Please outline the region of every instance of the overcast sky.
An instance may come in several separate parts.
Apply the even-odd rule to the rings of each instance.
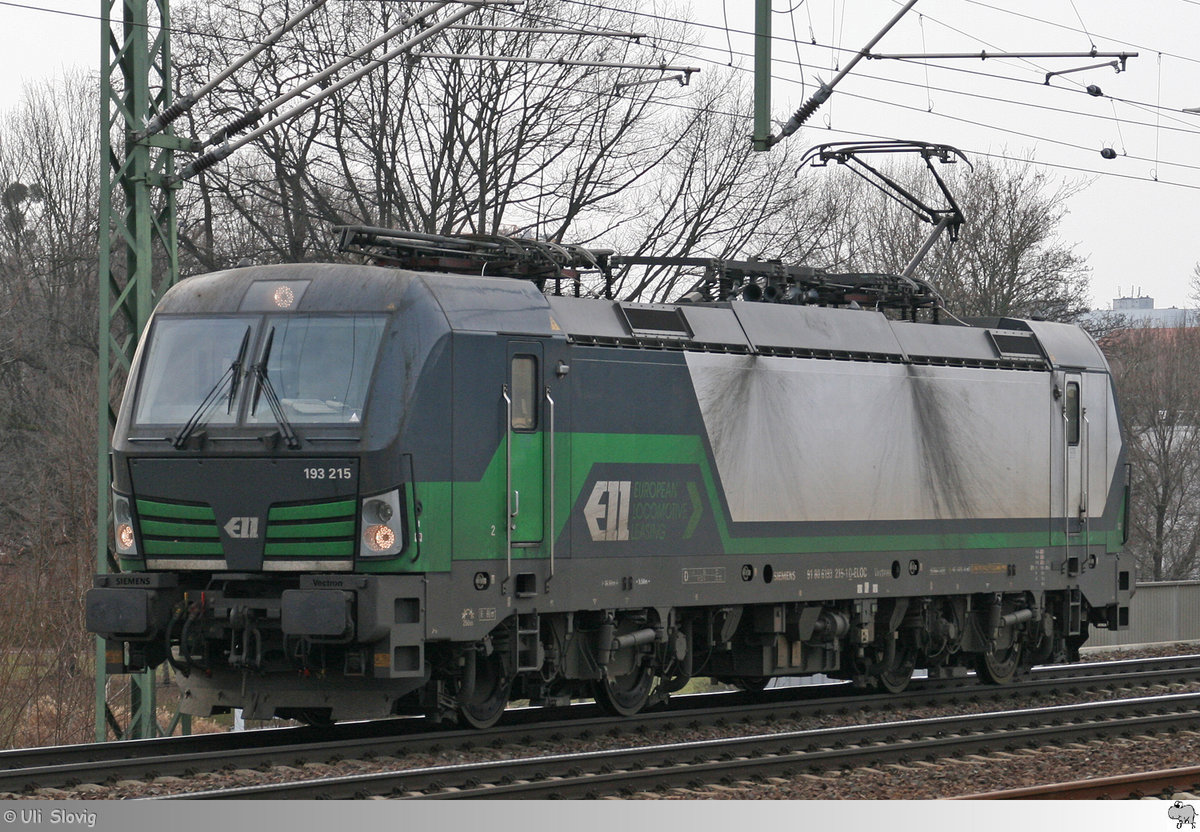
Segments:
[[[1200,201],[1200,116],[1181,111],[1200,106],[1200,0],[921,0],[873,50],[878,53],[987,52],[1038,52],[1137,51],[1122,74],[1106,66],[1044,80],[1046,73],[1100,63],[1091,57],[1020,60],[862,61],[803,130],[788,140],[805,145],[870,137],[907,138],[956,145],[971,155],[983,153],[1036,160],[1058,177],[1092,182],[1073,202],[1061,233],[1091,263],[1094,305],[1106,308],[1114,297],[1137,291],[1154,296],[1159,307],[1189,305],[1188,282],[1200,254],[1196,230]],[[817,79],[828,80],[901,8],[900,0],[775,0],[773,112],[784,119],[810,95]],[[22,83],[48,78],[74,66],[96,71],[100,50],[97,0],[0,0],[0,112],[16,105]],[[687,48],[687,61],[709,71],[728,64],[750,68],[753,0],[680,0],[675,6],[698,23],[699,46]],[[645,13],[673,14],[664,0],[649,0],[638,7]],[[1091,83],[1105,93],[1097,98],[1082,91]],[[1118,156],[1106,161],[1099,153],[1107,146]]]

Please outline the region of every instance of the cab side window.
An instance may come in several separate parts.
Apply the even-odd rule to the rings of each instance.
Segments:
[[[537,358],[531,355],[517,355],[512,358],[511,374],[512,382],[512,403],[511,424],[512,430],[525,431],[535,430],[537,426]]]
[[[1064,411],[1066,427],[1066,436],[1068,444],[1072,446],[1080,445],[1080,417],[1081,417],[1079,384],[1075,382],[1069,382],[1066,387],[1066,393],[1064,403]]]

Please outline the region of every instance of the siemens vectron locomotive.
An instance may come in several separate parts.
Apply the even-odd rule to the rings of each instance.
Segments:
[[[183,280],[164,296],[138,350],[117,424],[113,458],[114,552],[122,571],[99,576],[87,599],[88,626],[108,639],[111,671],[170,663],[178,669],[185,713],[204,714],[242,707],[247,716],[331,720],[425,711],[487,726],[513,697],[550,705],[587,695],[617,714],[633,713],[701,676],[755,690],[775,677],[821,673],[896,692],[918,668],[1003,682],[1033,663],[1075,658],[1091,627],[1124,628],[1134,583],[1131,562],[1121,557],[1127,500],[1124,453],[1108,367],[1094,340],[1073,325],[1011,319],[962,323],[942,315],[923,283],[877,275],[840,276],[766,263],[716,263],[705,289],[677,303],[653,305],[582,296],[570,270],[541,268],[564,250],[493,241],[459,241],[408,235],[390,266],[293,265],[238,268]],[[386,231],[349,228],[346,233],[386,254]]]

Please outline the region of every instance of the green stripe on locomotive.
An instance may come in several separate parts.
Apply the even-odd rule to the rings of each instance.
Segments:
[[[695,554],[742,555],[1028,549],[1067,546],[1068,538],[1054,517],[1034,518],[1045,527],[1039,530],[919,533],[755,534],[739,530],[728,520],[705,442],[695,435],[558,433],[554,455],[560,461],[556,479],[554,530],[557,557],[571,557],[573,540],[568,528],[596,479],[593,472],[598,466],[661,465],[690,466],[696,473],[702,521],[714,525],[717,550],[685,546],[689,522],[694,527],[698,518],[692,517],[676,525],[683,533],[659,545],[662,555]],[[506,453],[502,442],[480,480],[473,482],[418,482],[416,492],[421,505],[419,557],[408,551],[396,559],[357,564],[360,572],[442,572],[450,570],[452,560],[473,561],[503,560],[506,555],[505,517]],[[1090,528],[1086,534],[1070,534],[1069,545],[1105,545],[1110,552],[1121,547],[1120,507],[1104,515],[1118,518],[1111,528]],[[546,539],[538,545],[512,548],[513,561],[550,557]]]

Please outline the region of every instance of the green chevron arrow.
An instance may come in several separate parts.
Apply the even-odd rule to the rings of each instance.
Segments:
[[[683,537],[685,539],[689,539],[694,533],[703,513],[703,508],[697,486],[694,482],[688,480],[687,485],[688,493],[692,503],[693,510]]]

